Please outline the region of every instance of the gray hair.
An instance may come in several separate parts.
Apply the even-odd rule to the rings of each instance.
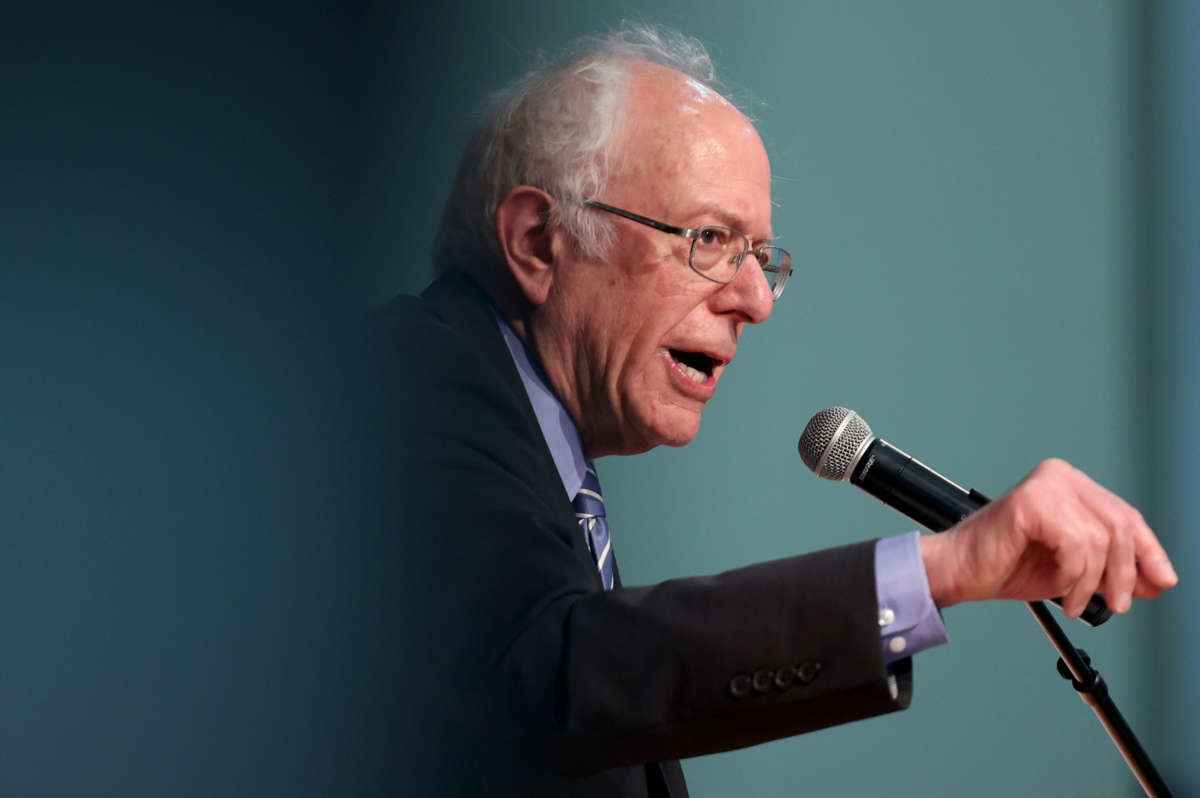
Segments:
[[[506,90],[494,95],[463,155],[449,199],[445,205],[435,245],[434,266],[437,273],[456,268],[470,271],[503,257],[494,229],[494,215],[501,201],[516,185],[538,186],[556,199],[547,225],[568,232],[581,258],[603,258],[612,244],[613,226],[607,215],[590,212],[581,202],[600,196],[616,154],[616,133],[627,91],[630,63],[641,61],[669,67],[713,88],[714,68],[704,45],[692,37],[661,27],[627,23],[607,36],[579,40],[562,59],[529,73]]]

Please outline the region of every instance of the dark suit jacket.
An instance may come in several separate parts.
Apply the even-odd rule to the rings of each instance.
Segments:
[[[873,542],[857,544],[702,577],[605,592],[515,367],[482,293],[468,277],[453,273],[436,281],[421,298],[398,297],[371,318],[369,400],[362,414],[374,451],[375,501],[404,544],[395,573],[403,580],[405,616],[398,630],[406,656],[397,677],[404,686],[397,710],[406,718],[396,748],[412,795],[686,796],[677,759],[741,747],[903,708],[910,698],[907,660],[901,665],[899,697],[891,695],[882,658],[874,585]]]

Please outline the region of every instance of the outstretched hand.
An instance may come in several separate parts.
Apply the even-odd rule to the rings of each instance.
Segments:
[[[1132,597],[1153,598],[1179,581],[1167,555],[1139,512],[1063,460],[1047,460],[1038,465],[1022,482],[946,532],[921,538],[921,550],[934,603],[943,608],[960,602],[1003,598],[1027,601],[1063,597],[1062,607],[1069,618],[1081,615],[1093,593],[1102,591],[1111,610],[1120,614],[1130,609]]]

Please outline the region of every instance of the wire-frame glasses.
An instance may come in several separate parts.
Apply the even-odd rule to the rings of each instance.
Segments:
[[[778,300],[792,271],[791,258],[787,251],[773,246],[752,247],[749,238],[733,228],[716,225],[707,225],[694,229],[670,225],[594,200],[583,202],[587,206],[611,213],[667,233],[681,236],[691,240],[688,262],[693,271],[714,282],[725,284],[734,281],[748,253],[754,255],[771,287],[773,298]]]

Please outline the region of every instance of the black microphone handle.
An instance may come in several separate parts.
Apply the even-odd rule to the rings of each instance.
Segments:
[[[964,489],[901,450],[876,437],[863,453],[848,480],[887,505],[934,532],[942,532],[952,527],[988,503],[989,499],[977,491]],[[1099,626],[1113,616],[1102,594],[1095,593],[1079,619],[1091,626]],[[1054,598],[1053,602],[1061,607],[1061,598]]]

